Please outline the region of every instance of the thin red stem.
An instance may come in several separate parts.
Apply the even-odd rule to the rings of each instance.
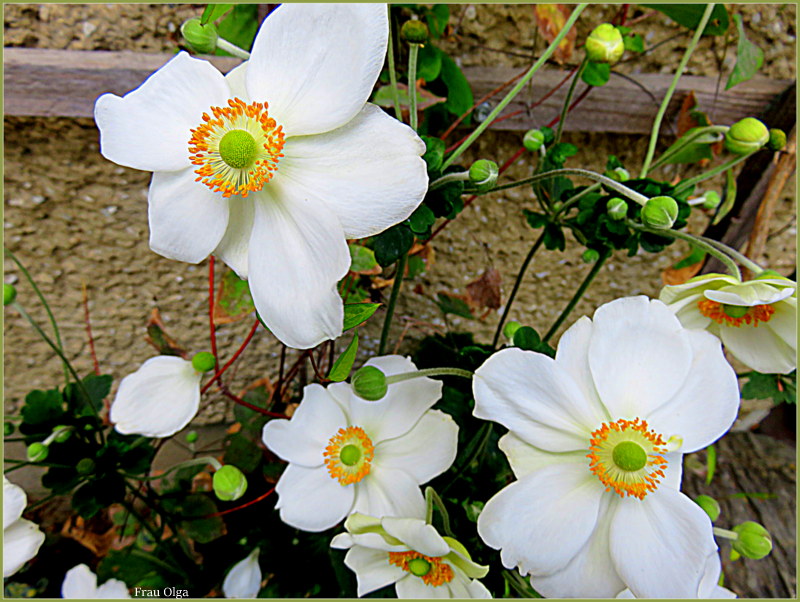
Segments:
[[[259,326],[260,323],[257,318],[256,320],[247,336],[242,344],[227,363],[205,384],[201,390],[201,395],[207,391],[213,383],[219,379],[224,373],[238,358],[250,342]]]
[[[210,334],[211,352],[215,359],[215,368],[219,363],[217,349],[216,333],[214,319],[215,291],[215,275],[214,271],[215,265],[215,259],[213,255],[209,255],[209,273],[208,277],[209,283],[209,320]]]
[[[290,418],[283,413],[273,412],[250,403],[230,392],[227,388],[223,388],[221,393],[236,403],[264,415],[276,418]]]
[[[206,519],[220,516],[228,514],[245,508],[255,504],[265,499],[269,496],[275,491],[275,486],[265,493],[258,497],[250,501],[235,507],[221,511],[215,512],[202,517],[202,518]]]
[[[93,363],[94,371],[95,375],[100,375],[100,369],[95,349],[90,320],[90,315],[88,305],[88,296],[86,284],[82,282],[82,298],[84,310],[84,316],[90,352]]]

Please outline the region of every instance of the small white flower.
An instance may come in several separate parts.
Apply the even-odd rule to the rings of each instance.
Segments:
[[[29,560],[35,556],[45,539],[45,535],[36,524],[21,517],[27,503],[26,494],[22,488],[12,483],[4,476],[3,500],[4,520],[3,549],[3,572],[5,578],[14,574]]]
[[[701,599],[731,599],[737,597],[735,593],[719,585],[719,580],[721,572],[721,563],[718,553],[715,552],[709,555],[705,565],[705,570],[697,592],[696,598]],[[617,596],[617,598],[636,598],[628,588]]]
[[[440,536],[432,525],[426,524],[423,519],[385,517],[381,519],[357,513],[350,516],[345,523],[346,532],[333,537],[331,548],[348,549],[344,564],[356,573],[358,597],[394,583],[397,598],[491,598],[491,594],[477,579],[487,575],[488,567],[474,563],[463,545],[453,538]]]
[[[262,574],[258,560],[259,556],[259,548],[255,548],[247,557],[234,565],[230,570],[226,576],[222,586],[223,592],[226,598],[256,598],[261,586]]]
[[[173,435],[187,425],[197,413],[200,399],[200,381],[203,373],[195,370],[191,362],[175,356],[157,356],[148,360],[135,372],[123,378],[111,407],[109,417],[116,430],[123,434],[136,434],[151,437],[165,437]]]
[[[62,586],[62,598],[69,599],[127,599],[131,598],[126,583],[116,579],[109,579],[102,586],[97,587],[97,577],[86,564],[80,564],[67,571]]]
[[[289,525],[308,531],[322,531],[335,525],[349,514],[356,511],[377,516],[424,517],[425,503],[419,487],[450,467],[456,455],[458,427],[449,415],[431,408],[441,396],[442,382],[423,377],[390,384],[386,396],[378,401],[367,401],[355,395],[349,383],[336,383],[325,388],[316,384],[307,386],[301,403],[290,420],[271,420],[264,426],[263,439],[266,446],[289,464],[276,485],[281,519]],[[385,356],[372,359],[366,363],[383,371],[387,376],[417,370],[411,360],[398,356]]]
[[[659,299],[667,304],[686,328],[705,329],[718,336],[730,353],[740,361],[758,372],[787,374],[797,368],[797,313],[796,282],[770,273],[744,283],[729,275],[709,274],[691,279],[684,284],[664,287]]]
[[[428,184],[423,141],[409,128],[367,101],[383,66],[389,36],[386,4],[283,4],[265,20],[253,44],[251,59],[224,76],[208,62],[181,52],[124,98],[106,93],[96,101],[95,120],[101,132],[101,154],[118,164],[154,173],[148,196],[151,249],[166,257],[197,264],[212,252],[247,280],[260,317],[279,339],[291,347],[308,348],[342,333],[343,305],[335,285],[348,272],[350,257],[346,239],[372,236],[407,218],[422,201]]]
[[[531,575],[532,586],[546,597],[614,597],[627,587],[638,597],[695,597],[708,555],[716,551],[711,522],[703,510],[679,491],[683,454],[704,448],[725,433],[736,417],[740,397],[735,374],[723,355],[718,339],[706,332],[686,330],[663,303],[640,297],[619,299],[598,308],[593,319],[583,317],[562,335],[555,358],[514,348],[495,353],[477,370],[474,378],[475,416],[498,422],[511,431],[499,441],[517,479],[487,502],[478,520],[478,533],[489,546],[500,549],[503,565]]]

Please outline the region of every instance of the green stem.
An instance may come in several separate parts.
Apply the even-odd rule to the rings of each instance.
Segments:
[[[682,181],[676,186],[674,194],[678,196],[683,192],[687,190],[692,186],[700,182],[713,177],[718,174],[726,171],[737,164],[749,158],[753,153],[758,151],[754,151],[745,155],[739,155],[712,169],[697,176]]]
[[[596,262],[564,309],[542,339],[544,342],[548,342],[572,311],[585,293],[600,270],[605,262],[611,255],[610,251],[606,250],[601,255]]]
[[[459,181],[469,181],[469,171],[464,172],[452,173],[444,175],[437,179],[432,182],[429,187],[429,190],[434,190],[443,186],[449,183]]]
[[[418,126],[417,103],[416,77],[417,69],[417,62],[420,45],[415,43],[411,43],[409,49],[408,85],[409,107],[410,114],[409,117],[409,125],[415,132]]]
[[[424,369],[411,372],[403,373],[387,376],[386,381],[387,385],[412,379],[422,377],[449,376],[458,376],[469,379],[473,378],[473,373],[467,370],[456,368],[450,368],[445,367],[441,368],[436,368]]]
[[[378,355],[383,355],[385,350],[397,299],[404,275],[407,258],[407,254],[403,253],[397,261],[397,267],[393,285],[382,330],[379,348]]]
[[[679,141],[679,145],[668,149],[651,165],[650,170],[653,170],[660,166],[670,158],[678,154],[685,148],[695,143],[698,139],[711,134],[725,134],[730,126],[707,126],[698,128],[690,135],[682,137]]]
[[[497,327],[492,343],[492,347],[496,347],[505,322],[508,316],[518,290],[525,272],[533,257],[543,242],[545,234],[544,228],[540,235],[534,243],[526,256],[518,273],[516,279],[505,308]]]
[[[672,81],[660,106],[655,119],[651,133],[647,154],[640,174],[640,178],[646,178],[652,160],[654,155],[662,121],[679,80],[692,54],[700,39],[713,11],[715,5],[711,2],[707,6],[694,35],[687,48],[679,64]]]
[[[588,4],[584,3],[577,6],[569,17],[559,33],[550,44],[543,54],[500,102],[488,116],[470,135],[444,162],[441,169],[443,171],[457,159],[491,124],[500,113],[520,92],[527,84],[533,76],[545,63],[553,53],[570,30]]]
[[[402,122],[402,109],[400,101],[394,55],[392,30],[391,11],[389,11],[389,34],[387,50],[387,55],[390,85],[395,114],[397,119]]]
[[[449,515],[442,500],[432,487],[426,487],[425,494],[426,506],[429,510],[426,514],[426,518],[429,517],[428,524],[432,524],[433,509],[434,505],[439,512],[442,519],[443,532],[447,536],[454,538],[450,525]]]
[[[588,56],[585,56],[573,78],[565,98],[563,104],[554,140],[554,144],[558,144],[560,142],[564,126],[575,89],[588,62]]]
[[[577,194],[567,200],[556,214],[557,215],[565,214],[568,209],[576,203],[583,197],[598,190],[603,184],[596,182]]]
[[[217,48],[226,52],[238,58],[246,60],[250,59],[250,53],[228,41],[220,37],[217,41]]]
[[[723,243],[703,236],[697,235],[698,239],[708,244],[713,246],[737,261],[743,266],[755,274],[762,272],[766,269],[764,268],[738,251]]]
[[[63,345],[57,323],[48,303],[28,271],[15,255],[14,253],[7,248],[4,249],[5,254],[11,258],[26,278],[41,302],[47,314],[53,329],[56,341],[59,349],[63,351]],[[69,381],[67,366],[64,364],[63,369],[66,383]]]
[[[521,598],[541,598],[524,578],[523,578],[515,571],[504,568],[502,573],[505,580],[517,593]]]
[[[215,470],[219,470],[222,466],[220,462],[215,457],[208,456],[185,461],[175,465],[158,475],[152,476],[147,476],[135,475],[127,473],[120,473],[127,478],[142,481],[163,479],[165,477],[169,474],[179,469],[186,468],[195,465],[207,465],[209,464],[213,466]]]
[[[466,470],[485,448],[493,432],[493,422],[485,422],[467,446],[464,453],[468,457],[458,468],[453,476],[442,489],[442,495],[459,479],[465,470]]]
[[[714,535],[726,539],[734,541],[738,540],[739,536],[736,532],[717,527],[713,527],[713,531]]]

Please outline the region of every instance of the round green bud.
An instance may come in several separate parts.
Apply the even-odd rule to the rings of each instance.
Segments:
[[[388,387],[385,374],[379,369],[373,366],[365,366],[356,371],[351,380],[351,384],[354,392],[363,399],[370,401],[377,401],[383,398],[386,394]]]
[[[192,367],[198,372],[207,372],[214,369],[216,365],[216,360],[213,354],[209,352],[199,352],[192,357]]]
[[[628,206],[625,200],[616,197],[610,199],[607,204],[607,214],[614,220],[623,220],[627,216]]]
[[[243,473],[236,467],[230,464],[223,466],[214,473],[212,481],[213,488],[218,499],[225,501],[233,501],[239,499],[246,492],[247,486],[247,480]]]
[[[187,43],[195,52],[205,54],[210,54],[214,52],[217,46],[218,34],[216,27],[211,22],[203,26],[199,18],[192,18],[183,23],[181,27],[181,33]]]
[[[716,191],[708,191],[703,195],[704,199],[702,206],[704,209],[711,210],[716,209],[719,205],[721,201],[720,195]]]
[[[586,40],[585,49],[587,57],[593,62],[615,64],[622,56],[624,52],[624,42],[620,31],[615,27],[608,23],[604,23],[597,26],[592,32]]]
[[[670,229],[677,218],[678,214],[678,206],[676,201],[670,197],[664,196],[657,196],[648,200],[641,211],[641,219],[643,224],[649,228],[658,229]]]
[[[712,497],[705,495],[698,495],[694,500],[706,513],[713,522],[717,520],[721,512],[719,503]]]
[[[533,129],[526,132],[523,138],[523,145],[528,151],[535,152],[539,150],[544,143],[545,139],[544,133],[537,129]]]
[[[469,169],[469,174],[470,182],[476,187],[478,191],[485,191],[491,189],[495,184],[499,175],[499,169],[496,163],[489,160],[481,159],[474,162]]]
[[[582,253],[582,258],[583,262],[588,264],[597,262],[600,256],[599,252],[594,249],[587,249]]]
[[[29,462],[42,462],[48,457],[49,449],[46,445],[40,442],[36,442],[29,445],[27,449],[27,458]]]
[[[9,422],[5,422],[4,425],[4,436],[8,436],[12,435],[15,431],[15,427],[13,423]]]
[[[774,151],[779,151],[783,149],[786,145],[787,139],[786,134],[782,130],[775,128],[769,129],[769,139],[767,145],[768,149]]]
[[[62,443],[68,440],[72,434],[73,428],[65,425],[59,425],[53,429],[54,439],[55,442]]]
[[[630,179],[630,174],[624,167],[618,167],[611,170],[604,171],[604,175],[609,178],[618,182],[624,182]]]
[[[758,560],[769,554],[772,548],[772,540],[770,535],[764,527],[756,522],[747,521],[736,526],[732,530],[738,535],[738,539],[732,542],[733,549],[740,554],[745,557]]]
[[[17,294],[16,288],[10,284],[4,284],[4,307],[14,302],[16,298]]]
[[[513,339],[515,333],[522,325],[517,321],[509,321],[504,325],[503,332],[504,336],[510,339]]]
[[[186,434],[185,439],[187,443],[192,444],[196,443],[199,437],[198,433],[195,431],[190,431]]]
[[[94,473],[96,469],[96,465],[95,461],[91,458],[82,458],[77,464],[76,467],[77,472],[82,475],[90,475]]]
[[[737,122],[730,127],[726,133],[725,138],[725,147],[731,152],[738,154],[747,154],[756,151],[766,144],[770,140],[770,135],[766,126],[759,120],[751,117],[747,117]]]
[[[424,22],[414,19],[404,22],[400,34],[402,39],[411,44],[423,44],[427,42],[429,33],[428,27]]]

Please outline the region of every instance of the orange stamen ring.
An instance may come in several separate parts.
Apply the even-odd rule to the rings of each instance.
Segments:
[[[776,311],[772,305],[762,304],[746,308],[746,313],[740,317],[734,317],[725,312],[725,308],[721,303],[707,299],[703,299],[698,302],[698,308],[702,314],[719,324],[725,323],[729,326],[740,327],[743,323],[757,327],[760,322],[768,322]]]
[[[339,480],[340,484],[344,486],[360,481],[370,472],[371,462],[374,456],[374,447],[371,441],[362,428],[355,426],[340,429],[330,440],[323,454],[327,468],[331,477]]]
[[[389,562],[394,565],[421,578],[425,584],[437,587],[449,582],[455,577],[452,568],[447,564],[442,561],[441,557],[429,557],[415,551],[408,551],[406,552],[389,552]],[[430,565],[427,573],[420,575],[409,567],[409,563],[418,559],[425,560]]]

